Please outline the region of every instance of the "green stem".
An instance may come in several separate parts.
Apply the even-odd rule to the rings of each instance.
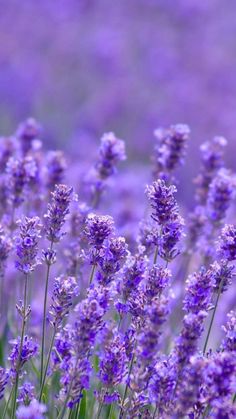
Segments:
[[[225,281],[221,280],[219,287],[215,304],[211,319],[210,324],[209,326],[207,335],[204,346],[203,353],[205,355],[207,349],[208,343],[210,337],[211,331],[214,321],[217,308],[220,296],[222,291],[223,283]]]
[[[6,414],[8,410],[9,405],[13,394],[14,386],[12,386],[12,388],[6,404],[5,403],[5,407],[3,413],[2,419],[5,419]]]
[[[43,375],[41,387],[40,392],[39,401],[41,401],[43,393],[43,391],[47,375],[48,368],[50,360],[51,354],[53,347],[54,341],[56,334],[56,330],[54,327],[54,330],[51,341],[48,354],[46,363],[45,368]]]
[[[132,358],[130,364],[127,380],[127,381],[124,394],[122,400],[120,413],[119,415],[119,419],[121,419],[123,415],[123,409],[124,405],[128,390],[128,384],[129,380],[132,370],[134,362],[135,356],[135,355],[133,352]]]
[[[48,288],[49,282],[49,278],[51,265],[49,263],[47,266],[46,280],[44,298],[43,318],[42,336],[41,355],[40,374],[40,386],[42,386],[43,375],[44,361],[44,354],[45,338],[46,324],[46,320],[47,300]],[[53,242],[51,242],[50,249],[51,252],[53,247]]]
[[[97,414],[96,419],[99,419],[100,418],[103,406],[103,402],[102,401],[99,405],[98,413]]]
[[[16,378],[14,392],[13,405],[11,417],[13,419],[15,418],[16,404],[18,388],[19,380],[20,365],[21,359],[22,350],[24,337],[26,324],[26,314],[27,298],[28,278],[28,274],[26,274],[25,277],[24,296],[22,323],[22,327],[20,345],[19,353],[16,370]]]
[[[152,419],[155,419],[156,415],[158,411],[158,404],[156,404],[156,407],[154,411]]]
[[[110,407],[109,416],[108,414],[108,419],[110,419],[112,416],[113,411],[114,407],[114,405],[113,403]]]

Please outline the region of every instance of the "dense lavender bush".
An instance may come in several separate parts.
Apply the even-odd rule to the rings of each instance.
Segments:
[[[139,201],[144,201],[143,218],[138,220],[135,228],[128,217],[118,218],[119,202],[107,197],[114,192],[110,186],[122,191],[117,172],[118,166],[126,157],[124,141],[109,133],[103,136],[96,161],[91,163],[92,170],[76,184],[68,171],[64,155],[59,151],[46,152],[40,139],[41,128],[36,121],[30,119],[21,124],[12,140],[3,138],[0,144],[1,166],[1,213],[0,246],[1,315],[0,340],[0,418],[41,419],[45,418],[66,419],[205,418],[234,419],[236,412],[236,327],[235,302],[231,296],[235,288],[236,228],[232,212],[235,186],[234,174],[224,167],[222,153],[227,141],[220,136],[202,145],[202,163],[197,181],[196,206],[190,214],[178,204],[178,182],[176,170],[186,157],[190,131],[187,125],[181,124],[154,131],[158,141],[153,156],[154,171],[150,167],[149,179],[154,176],[138,200],[132,199],[131,213],[138,214]]]

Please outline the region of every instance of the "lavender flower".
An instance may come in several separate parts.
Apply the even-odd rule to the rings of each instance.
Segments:
[[[16,414],[16,418],[19,419],[44,419],[45,417],[44,413],[46,413],[47,409],[45,405],[41,403],[40,403],[35,399],[34,398],[28,406],[21,405],[17,410]]]
[[[17,401],[19,403],[24,403],[24,405],[29,405],[32,400],[35,399],[35,388],[30,382],[26,382],[20,387],[19,388],[19,395]]]
[[[169,285],[171,278],[171,273],[169,270],[162,267],[158,265],[154,265],[151,269],[149,269],[147,276],[147,282],[146,286],[145,293],[149,301],[151,302],[155,297],[160,296],[164,289]]]
[[[233,197],[235,188],[235,181],[231,174],[227,171],[222,169],[213,180],[209,187],[209,192],[207,202],[207,212],[211,221],[214,223],[220,223],[225,217]]]
[[[96,250],[99,250],[102,246],[105,240],[109,238],[113,233],[114,229],[114,222],[111,216],[101,216],[94,214],[89,214],[86,221],[85,233],[88,238],[89,244],[93,246]]]
[[[228,286],[232,284],[232,280],[233,280],[235,276],[235,272],[234,271],[235,267],[231,265],[229,265],[227,261],[221,259],[218,263],[217,261],[212,264],[212,269],[214,269],[214,292],[218,292],[221,287],[221,293],[225,292],[228,288]]]
[[[175,386],[175,375],[174,370],[171,364],[168,359],[161,359],[157,361],[154,369],[153,369],[149,384],[149,389],[148,387],[149,393],[150,401],[159,407],[160,414],[166,412],[169,402]]]
[[[16,268],[25,274],[32,272],[38,264],[39,262],[37,258],[38,250],[38,241],[40,237],[40,232],[41,226],[39,217],[34,217],[30,218],[26,217],[23,221],[19,221],[20,229],[20,234],[16,240],[15,247],[16,245],[16,252],[18,259],[16,262]]]
[[[2,278],[4,276],[5,266],[7,260],[9,256],[9,254],[12,248],[12,244],[10,238],[8,238],[3,229],[1,225],[0,226],[0,278]]]
[[[6,167],[6,165],[11,156],[13,155],[15,146],[14,141],[14,139],[10,137],[3,137],[5,138],[0,138],[0,168],[1,172],[4,172]]]
[[[97,280],[104,285],[108,285],[114,278],[114,275],[120,271],[122,266],[124,263],[128,254],[128,246],[125,240],[125,238],[121,237],[115,237],[108,240],[105,243],[98,256],[98,262],[99,270],[96,277]]]
[[[69,206],[72,199],[72,195],[73,189],[64,185],[56,185],[53,193],[52,191],[52,202],[48,206],[48,210],[46,215],[44,216],[45,220],[45,224],[44,229],[45,227],[46,236],[49,241],[53,243],[59,242],[65,233],[61,232],[61,230],[66,220],[66,217],[69,213]]]
[[[106,345],[104,349],[101,354],[99,368],[99,377],[103,384],[107,387],[111,389],[115,386],[121,383],[125,375],[126,371],[127,364],[127,360],[125,348],[124,341],[120,335],[115,332],[112,336],[110,340]]]
[[[37,171],[37,167],[36,167],[35,162],[31,157],[27,157],[23,159],[16,159],[11,157],[8,161],[6,168],[7,179],[8,197],[8,202],[13,208],[17,208],[24,202],[25,198],[26,187],[29,183],[32,178],[34,178]]]
[[[141,254],[137,254],[137,255],[127,258],[127,260],[122,273],[122,284],[123,294],[126,301],[130,295],[131,293],[135,291],[140,283],[140,282],[144,280],[147,266],[147,259]]]
[[[222,346],[223,351],[234,352],[236,353],[236,315],[235,311],[229,311],[231,312],[227,314],[228,320],[225,326],[223,326],[223,328],[225,335]]]
[[[5,388],[8,382],[9,374],[4,368],[0,367],[0,400],[2,399],[4,394]]]
[[[27,120],[20,124],[17,130],[16,135],[17,139],[19,139],[21,146],[22,151],[24,155],[26,154],[33,148],[34,144],[39,137],[41,132],[41,129],[39,125],[36,121],[36,120],[32,118],[28,118]]]
[[[99,151],[99,159],[96,164],[96,169],[100,178],[105,179],[109,177],[114,174],[116,170],[116,166],[118,162],[126,159],[125,149],[125,145],[124,141],[117,138],[114,133],[110,132],[104,134],[101,140],[101,145]]]
[[[177,124],[169,127],[169,129],[158,129],[154,131],[154,134],[157,139],[157,144],[155,148],[155,156],[153,160],[155,165],[154,174],[155,177],[160,177],[165,180],[169,180],[170,174],[175,170],[178,165],[183,163],[186,152],[187,143],[189,139],[190,130],[188,126],[184,124]]]
[[[55,329],[58,329],[62,322],[64,318],[68,315],[70,307],[72,306],[73,297],[75,297],[78,293],[78,286],[76,281],[74,277],[69,277],[61,275],[61,276],[55,279],[51,305],[50,312],[50,316],[51,316],[50,320]]]
[[[198,186],[196,198],[203,206],[206,202],[210,185],[217,171],[223,167],[223,155],[224,149],[227,144],[227,140],[223,137],[216,137],[211,141],[209,141],[203,144],[200,149],[202,153],[202,164],[201,171],[200,175],[196,178],[195,182]]]
[[[213,288],[215,284],[215,272],[214,268],[207,270],[203,268],[197,273],[195,273],[189,277],[187,281],[186,292],[184,300],[184,309],[187,313],[191,313],[198,314],[201,310],[205,311],[209,310],[211,306],[211,302],[212,298]]]
[[[21,370],[25,363],[28,361],[37,354],[38,349],[38,345],[30,338],[28,336],[24,336],[24,337],[21,350],[20,352],[20,338],[11,342],[10,342],[13,346],[9,358],[11,365],[11,375],[14,377],[17,372]]]
[[[64,179],[65,173],[65,171],[67,167],[66,160],[64,155],[63,152],[59,151],[52,151],[47,154],[46,169],[47,167],[47,180],[46,184],[50,191],[51,190],[55,188],[55,185],[57,185],[61,184]]]
[[[174,360],[177,371],[181,371],[183,368],[189,361],[192,355],[194,355],[197,349],[197,343],[203,331],[203,323],[208,314],[204,311],[200,311],[196,314],[190,313],[184,316],[182,329],[180,335],[177,340],[174,350],[173,355]]]
[[[174,195],[177,191],[175,186],[171,185],[172,186],[167,186],[163,180],[158,180],[152,183],[154,184],[148,186],[146,190],[147,196],[151,206],[152,210],[152,217],[159,225],[163,225],[173,219],[174,214],[178,214],[178,208],[176,200],[175,201]]]
[[[178,256],[180,252],[177,247],[176,247],[183,235],[184,221],[182,217],[177,214],[173,216],[173,218],[166,223],[162,228],[160,235],[158,239],[159,254],[161,258],[168,262],[172,261],[172,260]]]
[[[222,230],[221,235],[218,242],[218,252],[221,257],[227,261],[231,262],[235,260],[236,258],[236,226],[232,225],[226,225]]]

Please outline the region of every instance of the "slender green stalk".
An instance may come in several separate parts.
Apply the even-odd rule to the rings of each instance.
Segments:
[[[22,350],[24,337],[26,324],[26,315],[27,299],[28,279],[28,274],[26,274],[25,277],[24,296],[23,310],[22,323],[22,327],[20,345],[19,353],[16,370],[16,379],[14,389],[13,404],[11,418],[13,419],[15,418],[16,404],[18,388],[19,380],[20,365],[21,359]]]
[[[47,266],[46,280],[45,287],[44,299],[43,318],[42,336],[41,355],[40,374],[40,386],[42,386],[43,377],[44,361],[44,353],[45,341],[46,321],[47,302],[47,298],[49,281],[50,271],[51,266],[49,263]],[[51,251],[53,247],[53,242],[51,242],[50,249]]]
[[[103,402],[100,402],[97,414],[96,419],[99,419],[100,418],[103,406]]]
[[[46,363],[43,375],[41,387],[40,392],[39,401],[41,401],[43,393],[43,391],[47,375],[48,368],[50,360],[51,354],[52,351],[55,338],[55,336],[57,331],[54,327],[54,330],[51,341],[48,354]]]
[[[219,290],[218,291],[214,308],[211,319],[206,338],[204,346],[203,353],[205,355],[207,348],[211,332],[214,321],[217,308],[219,300],[222,290],[223,284],[223,280],[221,280],[221,282],[219,286]]]
[[[119,419],[121,419],[123,415],[123,411],[124,405],[128,390],[128,384],[131,373],[133,368],[135,356],[135,355],[133,352],[132,358],[130,364],[127,380],[127,381],[124,393],[122,400],[120,413],[119,415]]]
[[[4,408],[2,419],[5,419],[5,417],[7,413],[10,402],[13,394],[14,387],[13,385],[7,401]]]

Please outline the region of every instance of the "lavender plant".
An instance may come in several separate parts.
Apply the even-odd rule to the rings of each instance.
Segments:
[[[63,155],[58,151],[47,153],[39,142],[40,132],[39,124],[30,118],[20,126],[13,140],[4,142],[0,156],[4,182],[2,188],[6,198],[1,207],[0,252],[1,305],[0,350],[0,416],[4,419],[44,419],[101,419],[234,418],[236,407],[236,335],[235,302],[231,297],[235,287],[236,233],[234,212],[230,211],[234,197],[234,175],[224,168],[222,152],[227,143],[219,136],[202,147],[203,160],[198,179],[197,206],[190,217],[181,217],[188,211],[178,204],[176,167],[185,160],[190,131],[187,125],[179,124],[155,132],[159,143],[153,158],[156,179],[146,187],[148,209],[144,218],[137,221],[137,228],[125,234],[117,221],[116,202],[109,202],[102,192],[116,172],[117,164],[125,158],[124,142],[110,133],[103,136],[92,178],[89,172],[92,201],[83,177],[79,180],[78,197],[74,193],[78,186],[69,175]],[[183,264],[186,253],[188,257],[188,265]],[[145,200],[145,191],[139,200]]]

